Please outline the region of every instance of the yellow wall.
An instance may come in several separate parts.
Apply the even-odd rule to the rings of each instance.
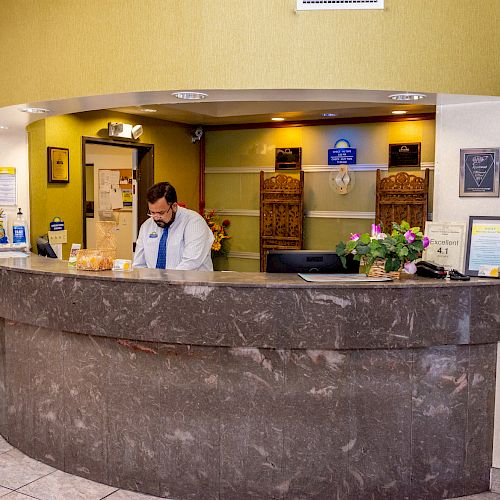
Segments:
[[[369,124],[256,129],[225,131],[209,131],[206,135],[206,206],[210,208],[242,210],[259,210],[259,173],[210,173],[211,168],[230,169],[248,167],[262,167],[274,165],[275,147],[302,147],[302,163],[305,168],[304,195],[305,211],[375,212],[375,171],[353,172],[354,188],[348,195],[338,195],[330,188],[330,172],[307,172],[307,167],[327,166],[327,151],[340,138],[347,139],[357,150],[357,165],[385,165],[388,160],[388,145],[392,143],[409,142],[421,142],[422,163],[434,163],[434,151],[435,123],[432,119],[423,121],[378,123]],[[304,249],[334,249],[339,241],[348,237],[350,233],[369,230],[372,219],[305,217],[304,222]],[[228,217],[231,221],[229,246],[232,252],[259,252],[259,218],[254,216],[233,215]],[[230,257],[225,267],[234,270],[259,270],[258,261]],[[422,176],[422,171],[412,172]],[[432,197],[429,210],[432,211]],[[430,192],[432,193],[432,174]]]
[[[136,91],[188,88],[226,89],[257,88],[397,89],[490,95],[500,95],[500,35],[500,3],[496,0],[386,0],[386,10],[294,12],[295,0],[152,0],[134,1],[108,0],[3,0],[1,4],[0,37],[2,52],[0,63],[0,106],[30,101]]]
[[[30,176],[31,230],[32,246],[38,236],[47,232],[50,222],[54,216],[62,216],[68,231],[68,244],[63,246],[63,258],[67,258],[71,243],[82,243],[83,231],[82,201],[83,175],[81,141],[82,136],[107,137],[107,121],[119,121],[129,123],[138,123],[138,117],[104,111],[99,111],[50,118],[33,123],[28,127]],[[144,128],[144,133],[139,142],[155,144],[155,183],[166,179],[176,187],[180,201],[185,201],[190,208],[198,209],[198,192],[199,146],[191,143],[189,129],[182,126],[158,120],[140,117],[140,122]],[[47,163],[46,150],[48,146],[55,147],[70,148],[70,182],[66,184],[47,184]]]

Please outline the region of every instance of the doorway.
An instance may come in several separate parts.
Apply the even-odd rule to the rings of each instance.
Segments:
[[[147,208],[146,195],[147,189],[154,183],[154,145],[89,137],[82,137],[83,193],[83,247],[88,248],[95,248],[96,237],[94,224],[99,221],[116,221],[117,258],[132,259],[139,228],[147,218]]]

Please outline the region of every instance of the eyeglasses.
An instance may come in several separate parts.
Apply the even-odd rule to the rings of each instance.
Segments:
[[[148,216],[153,218],[157,217],[161,217],[160,218],[169,213],[172,208],[172,204],[171,204],[168,210],[158,211],[152,212],[154,211],[148,211],[147,214]]]

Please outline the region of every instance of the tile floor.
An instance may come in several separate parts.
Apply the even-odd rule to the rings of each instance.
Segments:
[[[158,497],[150,496],[119,489],[65,473],[28,457],[7,443],[4,439],[0,437],[0,500],[98,500],[104,499],[115,500],[140,500],[157,499]],[[462,500],[500,500],[500,494],[490,493],[483,493],[462,498]]]
[[[99,500],[105,498],[111,500],[138,500],[157,499],[157,497],[135,493],[119,489],[65,473],[30,458],[8,444],[4,439],[0,437],[0,498],[8,500],[31,500],[35,499],[42,500]]]

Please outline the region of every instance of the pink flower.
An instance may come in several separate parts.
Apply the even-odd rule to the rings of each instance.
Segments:
[[[360,237],[360,233],[351,233],[351,235],[349,239],[353,241],[355,241],[359,239]]]
[[[413,243],[415,241],[416,237],[415,233],[414,233],[410,230],[408,230],[404,235],[406,240],[409,244]]]
[[[377,238],[377,237],[381,232],[381,227],[380,225],[372,224],[371,227],[371,237],[373,238]]]
[[[416,266],[414,262],[406,262],[404,265],[404,271],[408,274],[415,274],[417,270]]]
[[[430,242],[429,238],[426,235],[423,239],[423,247],[424,249],[428,247]]]

